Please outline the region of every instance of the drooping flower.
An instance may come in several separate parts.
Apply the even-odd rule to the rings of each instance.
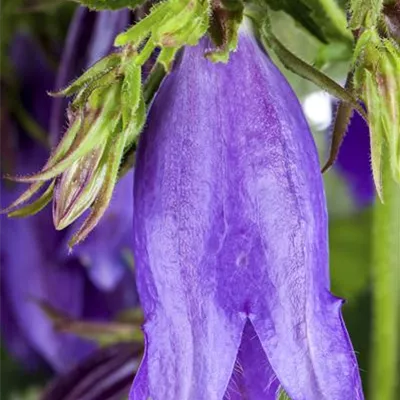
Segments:
[[[186,48],[178,64],[163,84],[151,108],[146,129],[139,146],[135,175],[134,208],[135,255],[138,289],[146,321],[144,327],[146,342],[145,355],[131,391],[131,400],[219,400],[225,398],[255,399],[276,399],[278,386],[283,387],[292,400],[359,400],[363,398],[356,359],[340,313],[342,301],[329,292],[329,282],[326,204],[315,146],[295,95],[284,78],[247,31],[242,29],[237,50],[226,65],[212,64],[203,57],[208,45],[205,40],[195,48]]]
[[[364,119],[358,113],[354,113],[349,125],[347,129],[347,133],[340,148],[336,162],[336,166],[340,172],[345,178],[356,201],[361,206],[365,206],[371,203],[375,196],[374,182],[372,176],[370,148],[370,138],[368,126]]]
[[[122,261],[112,266],[107,264],[119,261],[106,259],[101,247],[92,246],[91,250],[96,256],[93,260],[93,271],[97,270],[97,265],[105,262],[111,270],[117,270],[119,275],[118,281],[114,280],[107,288],[107,292],[93,285],[88,275],[95,281],[100,279],[94,272],[90,273],[86,267],[74,257],[58,257],[62,250],[66,253],[65,241],[70,232],[56,232],[52,224],[51,209],[45,209],[41,213],[26,219],[11,219],[1,215],[2,307],[7,307],[2,313],[1,328],[4,336],[12,338],[7,343],[14,355],[26,363],[32,356],[23,349],[32,349],[57,371],[66,371],[96,348],[93,343],[80,339],[69,333],[55,332],[52,322],[38,305],[38,301],[45,302],[72,318],[89,321],[113,321],[119,313],[138,304],[133,273]],[[25,172],[38,165],[37,148],[31,140],[27,146],[28,150],[18,149],[17,164],[24,168],[18,172]],[[17,194],[19,190],[10,190],[3,182],[1,193],[2,204],[6,204]]]

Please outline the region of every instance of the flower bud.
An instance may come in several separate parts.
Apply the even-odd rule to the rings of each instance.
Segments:
[[[400,72],[400,49],[394,42],[388,39],[380,39],[377,33],[373,31],[367,31],[359,40],[363,45],[363,51],[360,55],[361,62],[356,69],[355,84],[362,93],[368,112],[368,116],[371,134],[371,156],[373,175],[378,194],[382,201],[383,197],[383,191],[381,179],[383,163],[390,162],[393,178],[400,183],[400,84],[399,80]],[[387,147],[389,160],[382,159],[383,146]]]

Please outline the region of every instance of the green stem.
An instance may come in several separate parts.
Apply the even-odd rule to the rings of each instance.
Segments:
[[[393,400],[398,399],[396,387],[399,375],[400,325],[400,206],[400,185],[393,180],[388,161],[383,169],[384,204],[378,201],[375,207],[374,214],[373,247],[373,265],[372,270],[373,292],[372,353],[370,369],[372,373],[370,380],[370,400]]]

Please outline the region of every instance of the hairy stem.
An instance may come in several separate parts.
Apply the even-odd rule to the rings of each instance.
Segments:
[[[373,264],[372,271],[373,293],[372,352],[370,369],[372,373],[370,381],[370,400],[393,400],[397,399],[396,383],[399,376],[400,309],[400,185],[393,180],[389,165],[387,161],[383,168],[383,183],[385,204],[377,201],[374,212],[373,249]]]

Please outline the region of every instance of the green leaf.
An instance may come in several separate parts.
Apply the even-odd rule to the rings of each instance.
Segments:
[[[313,10],[308,6],[304,0],[265,0],[263,1],[275,11],[283,11],[291,16],[297,22],[302,26],[314,36],[322,42],[327,43],[329,42],[325,35],[322,28],[314,21],[312,14]]]
[[[327,43],[331,41],[346,41],[348,42],[352,40],[351,34],[347,29],[347,24],[345,12],[339,8],[335,0],[260,0],[260,2],[266,4],[272,9],[276,11],[283,11],[291,16],[298,23],[314,36],[322,42]]]

